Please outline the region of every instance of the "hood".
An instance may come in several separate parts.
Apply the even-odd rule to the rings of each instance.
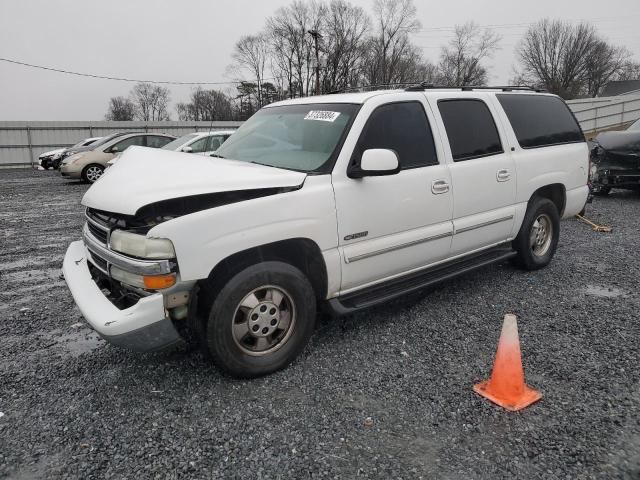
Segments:
[[[45,152],[39,155],[39,157],[43,157],[50,156],[60,153],[66,150],[66,148],[60,148],[62,149],[58,149],[50,151]]]
[[[596,142],[605,150],[611,153],[628,154],[640,154],[640,131],[612,131],[600,133],[596,138]]]
[[[290,187],[299,187],[305,180],[307,174],[299,172],[243,162],[144,147],[130,147],[124,152],[116,163],[105,171],[101,178],[91,186],[82,199],[82,204],[88,207],[103,211],[133,216],[141,207],[163,201],[224,192],[235,192]]]

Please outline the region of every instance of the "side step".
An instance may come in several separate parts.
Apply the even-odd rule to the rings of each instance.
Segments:
[[[514,257],[518,254],[508,246],[499,246],[479,253],[461,258],[441,265],[368,287],[362,290],[328,300],[329,308],[334,315],[344,315],[380,304],[412,292],[429,287],[473,270]]]

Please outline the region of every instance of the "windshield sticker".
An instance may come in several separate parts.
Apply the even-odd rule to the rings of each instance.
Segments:
[[[309,111],[303,120],[316,120],[320,121],[333,122],[337,119],[341,112],[327,111]]]

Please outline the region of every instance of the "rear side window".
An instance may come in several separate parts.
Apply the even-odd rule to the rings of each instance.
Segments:
[[[457,99],[453,100],[439,100],[438,105],[448,138],[454,162],[464,161],[496,154],[504,152],[503,150],[497,129],[492,115],[487,106],[483,101],[475,99]]]
[[[366,124],[356,146],[354,160],[358,162],[363,152],[368,149],[389,149],[395,151],[399,158],[400,168],[405,169],[438,164],[433,137],[423,106],[418,102],[399,102],[380,106],[373,111]]]
[[[170,137],[158,136],[147,136],[147,140],[146,144],[148,147],[155,148],[160,148],[162,147],[173,140],[174,139]]]
[[[498,94],[497,97],[503,108],[512,126],[520,146],[524,148],[533,148],[566,143],[585,142],[584,137],[578,124],[568,107],[560,98],[552,96],[520,94]]]

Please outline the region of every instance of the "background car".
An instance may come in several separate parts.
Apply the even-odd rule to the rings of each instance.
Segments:
[[[191,133],[178,138],[161,148],[168,150],[178,151],[186,153],[193,153],[207,155],[217,150],[234,132],[232,129],[228,131],[221,131],[199,132]]]
[[[42,153],[38,158],[37,164],[32,164],[35,169],[38,165],[42,167],[46,170],[50,168],[58,169],[61,161],[67,151],[74,151],[80,148],[89,146],[104,137],[91,137],[82,140],[79,142],[69,147],[65,147]]]
[[[630,189],[640,191],[640,118],[630,125],[625,131],[612,131],[600,133],[596,138],[591,149],[591,163],[590,181],[592,193],[599,195],[607,195],[613,188]]]
[[[61,175],[65,178],[72,179],[80,179],[92,184],[100,178],[108,162],[118,153],[131,146],[144,146],[152,148],[160,148],[175,139],[175,136],[157,133],[117,133],[105,138],[84,150],[76,152],[62,161],[60,168]]]
[[[226,131],[196,132],[184,135],[163,146],[162,149],[187,153],[191,153],[203,155],[209,155],[217,150],[234,132],[234,130]],[[120,154],[118,154],[107,163],[107,168],[115,163],[119,160]]]

